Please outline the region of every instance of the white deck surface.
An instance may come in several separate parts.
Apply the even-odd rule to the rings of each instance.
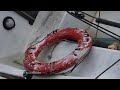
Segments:
[[[34,76],[33,79],[93,79],[107,68],[116,61],[120,58],[120,51],[107,49],[97,47],[93,47],[90,53],[86,59],[77,67],[74,70],[74,71],[67,76],[63,76],[59,75],[60,76],[43,77],[38,77]],[[101,76],[100,75],[99,79],[120,79],[120,62],[118,62],[118,63],[106,72]],[[3,65],[1,62],[0,67],[0,72],[3,72],[8,73],[13,75],[22,76],[24,70],[19,69],[17,68],[6,65]],[[60,48],[58,47],[60,46],[56,47],[56,48]]]

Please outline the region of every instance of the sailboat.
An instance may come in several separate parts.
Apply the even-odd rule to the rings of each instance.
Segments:
[[[87,31],[91,36],[94,42],[90,52],[89,53],[82,62],[73,69],[74,68],[70,68],[67,70],[64,71],[66,72],[72,70],[70,73],[52,75],[50,76],[42,76],[31,73],[28,74],[27,77],[31,79],[118,79],[120,78],[119,74],[120,74],[119,70],[120,66],[119,64],[120,54],[119,48],[116,50],[110,49],[106,47],[114,42],[115,42],[119,44],[119,34],[120,36],[119,27],[120,26],[119,21],[120,11],[88,11],[78,12],[70,11],[72,12],[64,11],[0,11],[0,18],[1,22],[0,27],[0,43],[1,41],[0,48],[0,79],[27,79],[26,77],[26,71],[27,71],[23,63],[23,61],[25,57],[25,53],[28,48],[34,43],[38,42],[43,39],[46,35],[57,29],[63,29],[68,27],[75,28],[79,28]],[[59,59],[64,57],[71,53],[76,47],[77,45],[74,41],[64,40],[59,43],[55,43],[48,46],[38,55],[37,60],[44,63],[45,62],[52,62]],[[101,24],[101,18],[102,20],[106,19],[108,25],[104,25],[106,24],[104,23]],[[93,27],[94,23],[96,26],[96,28]],[[96,17],[97,19],[99,21],[96,21]],[[112,24],[108,22],[110,22],[111,20]],[[102,27],[102,29],[99,28]]]

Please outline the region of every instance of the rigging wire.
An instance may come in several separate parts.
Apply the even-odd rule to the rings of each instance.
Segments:
[[[97,29],[95,35],[95,37],[93,41],[93,46],[95,42],[98,34],[98,30],[99,26],[98,28],[99,24],[98,22],[98,24]],[[100,14],[101,12],[99,10],[99,14],[98,18],[100,18]]]
[[[106,69],[98,75],[95,79],[97,79],[107,71],[120,61],[120,59],[119,59],[111,65]],[[117,39],[119,42],[120,44],[120,40],[118,39]],[[110,34],[104,33],[108,35]],[[98,30],[100,29],[95,28]],[[89,24],[88,22],[87,24]],[[81,19],[81,21],[82,21],[82,20]],[[85,23],[86,23],[86,22],[85,21]],[[114,37],[113,36],[113,38],[114,38]],[[116,39],[116,38],[115,37],[115,39]]]
[[[98,25],[88,20],[83,17],[82,17],[83,15],[82,16],[75,15],[73,13],[67,12],[74,17],[91,26],[94,28],[97,29],[96,27],[99,27],[99,29],[98,30],[120,41],[119,39],[107,33],[108,32],[120,38],[120,36],[100,26],[99,26]],[[101,29],[103,29],[102,31]],[[103,30],[105,30],[104,32]],[[100,29],[100,28],[102,28]],[[106,31],[106,32],[105,32]]]
[[[120,59],[118,60],[111,65],[106,69],[98,75],[95,79],[97,79],[103,74],[111,68],[120,61]]]
[[[84,14],[93,18],[97,19],[98,18],[91,15],[81,11],[78,11]]]
[[[103,32],[104,34],[107,34],[109,36],[117,40],[120,41],[119,39],[107,33],[107,32],[105,32],[105,31],[101,30],[98,28],[99,31]],[[97,29],[94,25],[91,25],[91,22],[87,22],[87,21],[85,21],[84,19],[81,19],[81,21],[91,26],[94,28]],[[99,26],[98,26],[99,27]]]

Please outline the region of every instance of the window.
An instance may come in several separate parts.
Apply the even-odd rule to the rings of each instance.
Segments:
[[[28,20],[29,24],[32,25],[33,25],[34,22],[39,12],[40,11],[15,11],[15,12],[23,17],[27,20]]]

